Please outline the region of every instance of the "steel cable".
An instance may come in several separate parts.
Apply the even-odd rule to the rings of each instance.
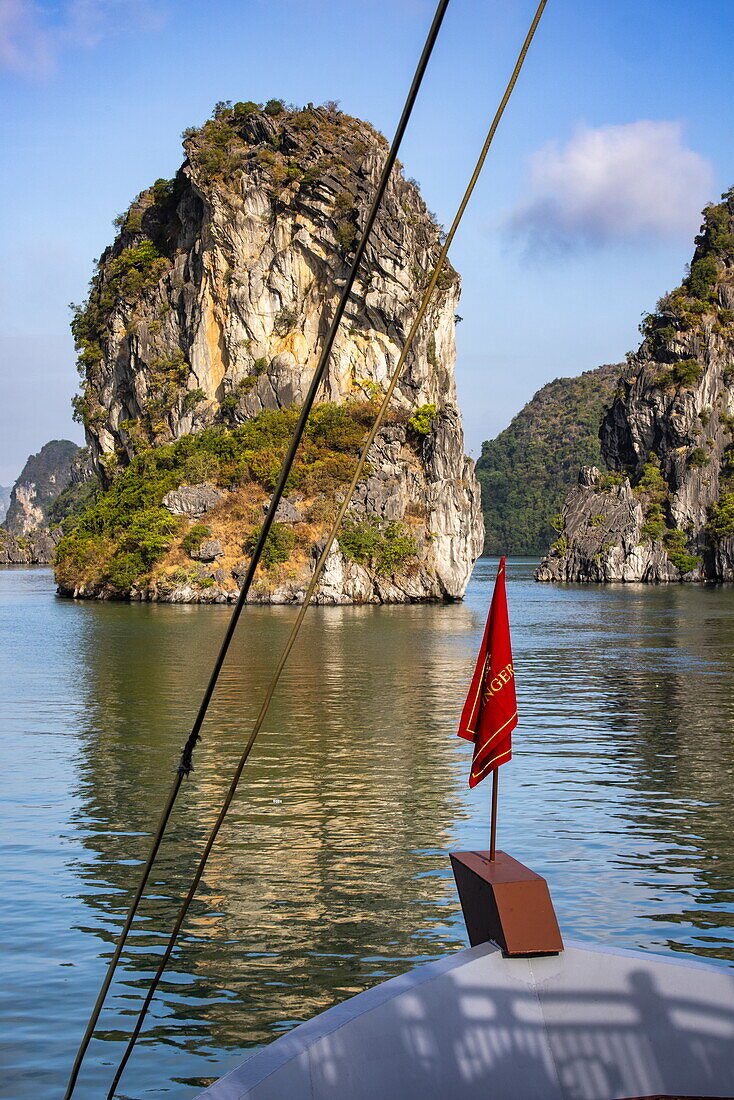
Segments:
[[[181,906],[162,957],[152,980],[106,1100],[113,1100],[115,1092],[139,1035],[153,997],[177,941],[179,932],[198,887],[214,844],[236,792],[242,772],[260,731],[283,670],[299,633],[301,626],[340,526],[350,504],[354,490],[361,475],[370,449],[382,424],[417,331],[426,313],[448,252],[480,174],[498,126],[515,85],[547,1],[540,1],[502,99],[493,119],[469,183],[457,210],[395,368],[374,422],[363,445],[355,470],[305,593],[304,599],[269,684],[256,720],[238,763],[218,815],[210,831],[191,885]]]
[[[175,777],[138,884],[75,1059],[63,1100],[70,1100],[85,1056],[149,878],[183,780],[193,768],[192,756],[206,715],[258,565],[321,382],[329,361],[334,342],[386,189],[434,47],[450,0],[439,0],[379,181],[349,273],[340,297],[275,488],[234,609],[191,731],[183,748]]]

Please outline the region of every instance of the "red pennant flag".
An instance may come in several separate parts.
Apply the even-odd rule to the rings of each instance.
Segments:
[[[515,688],[505,584],[505,558],[501,557],[487,622],[476,666],[461,718],[458,735],[475,743],[469,786],[473,787],[499,766],[512,758],[511,732],[518,724]]]

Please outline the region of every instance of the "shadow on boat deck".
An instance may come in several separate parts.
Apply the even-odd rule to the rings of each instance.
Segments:
[[[474,1100],[478,1097],[517,1100],[603,1100],[660,1095],[734,1097],[734,976],[722,968],[674,962],[652,955],[570,948],[560,957],[525,960],[503,958],[496,948],[483,945],[380,985],[323,1014],[280,1039],[201,1094],[209,1100],[284,1100],[375,1100]]]

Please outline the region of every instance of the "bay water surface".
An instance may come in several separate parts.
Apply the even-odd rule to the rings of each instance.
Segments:
[[[187,1098],[241,1059],[294,1025],[369,986],[467,944],[447,852],[487,846],[490,783],[466,787],[471,747],[454,735],[487,611],[497,562],[481,559],[463,603],[311,609],[118,1096]],[[566,938],[701,958],[722,966],[734,966],[734,588],[686,586],[553,586],[535,584],[529,560],[509,563],[508,586],[520,714],[513,761],[500,771],[500,846],[547,877]],[[60,1096],[178,760],[230,613],[229,608],[64,601],[56,598],[49,569],[0,568],[0,786],[1,870],[0,1097],[56,1100]],[[213,819],[294,615],[294,608],[247,608],[161,854],[75,1094],[88,1100],[103,1096]]]

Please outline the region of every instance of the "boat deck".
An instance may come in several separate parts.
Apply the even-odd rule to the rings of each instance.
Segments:
[[[428,1100],[617,1100],[624,1097],[734,1097],[734,973],[724,968],[637,952],[569,945],[562,955],[528,959],[506,959],[494,945],[482,944],[383,983],[323,1013],[272,1043],[200,1094],[203,1100]]]

